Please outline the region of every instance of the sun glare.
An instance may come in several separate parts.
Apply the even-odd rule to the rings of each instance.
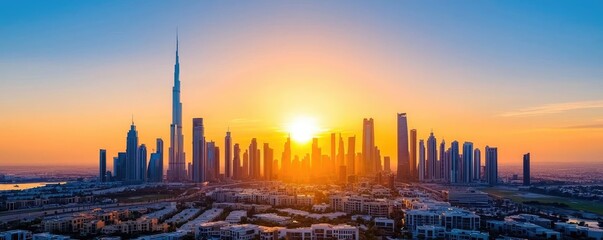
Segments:
[[[312,139],[318,131],[318,127],[315,119],[307,117],[300,117],[293,120],[289,125],[287,129],[291,136],[293,140],[299,143],[306,143]]]

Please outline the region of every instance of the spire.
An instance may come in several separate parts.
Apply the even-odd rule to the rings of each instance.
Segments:
[[[176,42],[176,62],[178,65],[179,57],[178,51],[179,49],[179,42],[178,29],[177,27]]]
[[[134,118],[132,113],[132,125],[134,125]]]

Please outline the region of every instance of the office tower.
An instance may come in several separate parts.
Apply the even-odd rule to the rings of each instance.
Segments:
[[[244,177],[245,179],[250,177],[250,173],[249,158],[249,153],[246,149],[243,155],[243,163],[241,175],[243,179]]]
[[[242,178],[241,175],[241,166],[240,151],[240,147],[238,143],[236,144],[234,144],[234,149],[233,154],[234,152],[233,163],[233,169],[232,167],[233,173],[233,178],[237,180]]]
[[[443,181],[447,183],[450,183],[451,181],[451,161],[450,148],[448,148],[444,153],[443,157],[444,159],[442,164],[443,166],[443,177],[444,177]],[[443,145],[445,145],[444,142]]]
[[[418,169],[419,181],[422,182],[426,180],[426,172],[425,145],[423,140],[420,140],[419,143],[419,165]]]
[[[467,183],[471,183],[473,179],[473,153],[474,155],[473,147],[473,143],[471,142],[464,142],[463,147],[463,177],[462,182]]]
[[[259,148],[256,151],[255,159],[257,160],[257,165],[256,169],[257,169],[256,179],[260,179],[261,177],[261,156]]]
[[[218,177],[216,174],[215,169],[217,164],[216,161],[217,161],[216,156],[216,145],[214,141],[209,141],[207,142],[206,143],[206,154],[205,158],[206,163],[205,164],[206,168],[202,170],[204,170],[205,180],[203,181],[213,181],[217,179]]]
[[[497,149],[496,147],[492,147],[486,146],[485,152],[486,168],[486,179],[488,184],[494,186],[492,185],[497,185],[498,181],[498,176],[497,155]]]
[[[439,173],[438,178],[444,180],[442,181],[448,182],[449,178],[449,166],[446,157],[446,155],[445,140],[441,140],[443,141],[440,143],[439,152]]]
[[[523,185],[525,186],[529,186],[530,184],[530,153],[527,153],[523,155]]]
[[[366,176],[371,175],[374,171],[374,159],[373,161],[374,154],[373,152],[375,147],[374,126],[374,122],[372,118],[368,119],[364,118],[363,122],[362,151],[363,161],[361,173]]]
[[[284,149],[282,154],[281,163],[282,167],[281,168],[281,175],[284,175],[288,177],[291,172],[292,167],[291,156],[291,145],[290,136],[288,136],[286,141],[284,145]]]
[[[340,169],[339,167],[340,165],[337,160],[338,160],[337,156],[336,155],[336,135],[335,133],[331,133],[330,138],[331,136],[331,143],[330,148],[331,146],[330,153],[330,159],[332,166],[331,165],[332,169],[331,171],[334,173],[338,173]]]
[[[192,161],[192,178],[193,182],[200,183],[204,182],[209,180],[206,175],[207,164],[206,157],[206,146],[204,133],[204,129],[203,118],[193,118],[192,123],[192,136],[193,140],[192,145],[193,156]]]
[[[252,179],[260,179],[261,175],[260,174],[260,166],[259,151],[256,138],[253,138],[249,147],[249,166],[250,164],[249,174]]]
[[[147,157],[147,149],[145,144],[141,144],[139,147],[137,156],[138,158],[138,166],[136,174],[137,174],[137,181],[146,181]]]
[[[397,177],[399,181],[411,179],[410,159],[408,130],[406,113],[397,113],[397,154],[398,164],[397,173]]]
[[[104,149],[100,149],[99,152],[99,181],[102,182],[106,182],[107,180],[106,176],[107,172],[106,167],[106,150]]]
[[[226,132],[225,141],[225,152],[224,156],[225,168],[225,177],[227,178],[231,178],[232,176],[232,159],[231,152],[232,143],[230,130]]]
[[[176,53],[176,60],[174,68],[174,85],[172,91],[172,122],[170,126],[170,137],[169,158],[168,181],[173,182],[180,182],[186,179],[184,144],[182,130],[182,104],[180,101],[180,83],[179,74],[180,70],[179,59],[178,37],[177,36]]]
[[[389,156],[385,156],[384,159],[384,171],[388,173],[392,172],[391,171],[390,161],[390,157]]]
[[[352,137],[348,137],[348,148],[346,169],[347,173],[346,172],[346,177],[348,176],[355,175],[357,170],[356,168],[355,157],[355,136],[350,136]],[[340,136],[340,144],[342,140],[343,141]]]
[[[321,151],[319,147],[318,146],[318,138],[314,138],[312,139],[311,158],[311,167],[313,171],[312,172],[315,176],[319,176],[322,175],[321,172],[323,170],[321,160]]]
[[[410,170],[409,176],[410,176],[412,180],[414,180],[418,179],[417,160],[417,131],[416,129],[412,129],[411,131],[410,129],[410,147],[409,154],[410,160],[409,172]]]
[[[475,148],[474,153],[474,157],[473,176],[473,180],[475,181],[479,181],[481,177],[481,152],[479,148]]]
[[[426,179],[434,180],[438,178],[436,176],[437,170],[436,172],[437,166],[437,144],[436,139],[433,133],[432,131],[427,141],[427,154],[426,158],[427,168]]]
[[[450,162],[450,183],[458,183],[459,181],[459,168],[458,164],[459,158],[459,145],[458,141],[453,141],[451,144],[449,156]]]
[[[137,155],[138,147],[138,137],[136,128],[133,121],[132,122],[131,127],[127,134],[126,162],[125,167],[126,165],[126,170],[125,181],[136,181],[139,179],[137,174],[139,167]]]
[[[150,157],[148,169],[148,181],[151,182],[161,182],[163,179],[163,141],[161,138],[157,138],[156,141],[156,148],[155,152],[150,155]]]
[[[264,161],[264,179],[267,180],[273,180],[273,163],[274,159],[273,154],[273,149],[270,148],[268,143],[264,143],[263,147],[264,157],[263,155]]]
[[[337,164],[338,166],[342,166],[346,165],[345,160],[346,162],[346,155],[344,146],[344,142],[342,137],[340,133],[339,135],[339,145],[338,154],[336,160],[334,160]],[[346,170],[347,172],[347,167]]]
[[[126,152],[119,152],[117,157],[114,158],[114,171],[115,179],[119,181],[124,181],[126,178],[126,164],[127,156]]]
[[[214,155],[215,163],[213,167],[214,175],[216,179],[220,179],[220,161],[221,163],[220,156],[220,148],[216,145],[214,148]]]
[[[375,147],[374,152],[374,168],[376,173],[378,173],[382,171],[381,156],[380,151],[378,147]]]

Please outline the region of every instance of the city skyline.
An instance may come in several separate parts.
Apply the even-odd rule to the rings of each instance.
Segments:
[[[374,118],[375,143],[382,157],[390,156],[393,171],[397,165],[395,113],[408,113],[408,129],[417,129],[417,139],[427,139],[430,130],[447,142],[475,142],[474,148],[484,149],[485,145],[498,146],[498,165],[520,165],[523,153],[531,152],[534,156],[533,166],[549,162],[601,162],[603,152],[595,144],[603,139],[600,128],[602,110],[600,71],[592,70],[581,81],[574,78],[579,72],[567,70],[548,75],[549,68],[513,71],[508,75],[484,78],[480,66],[499,74],[518,66],[504,60],[500,69],[487,68],[493,61],[482,64],[472,61],[489,57],[474,52],[470,55],[453,55],[476,65],[460,72],[461,66],[438,68],[442,73],[427,74],[429,68],[441,67],[442,62],[456,64],[436,51],[423,55],[402,54],[410,46],[425,48],[432,47],[447,52],[464,46],[410,39],[384,49],[375,47],[380,44],[358,45],[363,41],[387,43],[405,38],[384,33],[378,41],[355,36],[336,45],[337,33],[350,37],[351,31],[328,33],[359,13],[361,4],[355,2],[348,13],[327,17],[333,6],[328,4],[318,5],[326,11],[314,14],[325,23],[324,28],[313,28],[313,24],[294,17],[274,16],[283,20],[283,26],[261,27],[268,18],[242,10],[252,28],[266,31],[267,39],[257,37],[235,51],[218,51],[225,46],[202,34],[214,30],[170,20],[155,31],[143,31],[148,39],[143,48],[134,45],[141,40],[133,35],[143,30],[126,31],[124,41],[89,41],[90,36],[78,36],[69,42],[80,50],[92,48],[76,43],[93,42],[106,51],[94,59],[75,54],[74,50],[59,54],[52,49],[69,49],[67,45],[57,42],[58,34],[43,45],[31,39],[18,44],[16,40],[27,36],[22,29],[38,28],[44,25],[17,18],[9,21],[4,27],[14,34],[0,42],[4,65],[0,67],[1,86],[2,110],[14,113],[0,121],[4,137],[0,145],[0,165],[43,165],[50,162],[60,165],[98,165],[98,149],[103,147],[112,158],[125,148],[124,130],[134,113],[140,143],[152,146],[157,137],[169,142],[169,86],[172,82],[174,38],[176,25],[180,30],[182,73],[182,118],[186,163],[192,160],[192,117],[205,118],[206,138],[224,149],[222,137],[229,128],[232,133],[232,142],[246,149],[252,138],[256,138],[258,146],[269,143],[276,159],[280,159],[290,123],[300,118],[315,119],[320,148],[327,153],[330,133],[342,133],[343,140],[356,135],[356,152],[362,149],[361,119]],[[592,60],[585,68],[597,69],[602,64],[595,51],[591,54],[564,47],[556,51],[543,48],[553,57],[549,64],[561,64],[557,59],[567,54],[575,60]],[[393,24],[390,13],[386,11],[384,16],[357,26],[363,33],[381,33],[378,27]],[[298,3],[273,6],[288,13],[298,10],[305,14],[317,6]],[[453,10],[491,21],[480,25],[464,23],[468,26],[498,26],[492,19],[477,15],[472,7],[455,6]],[[311,151],[311,141],[303,144],[292,140],[292,154],[301,157]],[[552,11],[547,17],[565,16],[571,26],[589,27],[574,16]],[[218,34],[213,37],[250,36],[244,31],[236,27],[232,32]],[[80,26],[65,21],[75,17],[66,17],[49,22],[69,28]],[[75,66],[65,70],[47,61],[60,59]],[[45,116],[45,125],[29,124],[37,115]],[[286,31],[289,37],[280,37],[277,30],[284,30],[289,25],[300,32]],[[591,39],[571,29],[561,29],[576,34],[574,41]],[[434,99],[424,94],[429,88],[446,100]],[[234,27],[238,23],[207,15],[206,19],[216,19]],[[541,25],[524,16],[529,30]],[[13,64],[25,63],[28,71],[17,71]],[[140,88],[139,93],[123,94],[122,89]],[[553,38],[549,44],[559,44],[573,40]],[[156,4],[142,9],[154,12],[162,12]],[[23,46],[20,55],[5,46]],[[75,7],[94,13],[99,12],[83,4]],[[499,84],[497,91],[485,91],[490,84]],[[555,75],[556,79],[543,87],[541,82]],[[487,37],[468,36],[474,43]],[[20,132],[11,130],[20,125],[29,125]],[[265,55],[259,63],[253,63],[257,54]],[[494,56],[506,56],[486,46]],[[274,43],[294,39],[283,47]],[[167,153],[164,157],[164,170],[169,166]],[[589,10],[571,8],[574,12],[589,13]],[[505,60],[517,60],[519,56],[511,54]],[[356,108],[339,110],[350,103]],[[455,94],[443,93],[451,86]],[[322,88],[335,90],[322,92],[312,91]],[[184,10],[177,6],[164,11]],[[90,19],[83,17],[84,23],[94,24]],[[518,43],[511,40],[501,48]],[[599,37],[600,30],[588,33]],[[394,10],[405,4],[392,4]],[[107,59],[120,59],[106,65]],[[388,55],[383,50],[393,50],[394,54]],[[34,133],[40,134],[35,138],[27,138]],[[532,56],[529,60],[535,61],[541,58]],[[355,99],[365,93],[366,99]],[[448,75],[448,80],[436,80]],[[570,93],[559,96],[558,91]],[[96,33],[86,29],[87,35]],[[383,64],[379,68],[372,61]],[[517,78],[506,82],[514,74]],[[132,29],[132,24],[121,29]],[[91,49],[81,54],[92,54]],[[220,57],[210,62],[209,57]],[[15,109],[17,100],[21,109]],[[112,169],[110,160],[106,169]],[[455,36],[437,32],[442,36]],[[212,2],[213,7],[223,6]],[[235,45],[229,37],[228,44]],[[468,76],[471,80],[459,80]],[[259,47],[262,51],[250,50]]]

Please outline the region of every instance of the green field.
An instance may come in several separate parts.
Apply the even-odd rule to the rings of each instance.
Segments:
[[[603,216],[603,203],[595,201],[581,200],[562,197],[553,196],[519,191],[511,189],[499,188],[485,188],[481,190],[489,194],[500,197],[510,199],[516,202],[521,203],[525,201],[536,201],[544,203],[562,203],[568,205],[570,209],[595,213]]]

